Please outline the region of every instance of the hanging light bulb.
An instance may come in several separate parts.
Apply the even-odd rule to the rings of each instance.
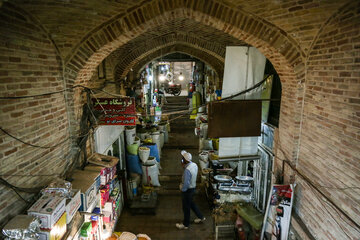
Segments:
[[[178,79],[181,81],[185,80],[184,79],[184,75],[183,77],[182,72],[180,72],[180,76],[179,74]]]
[[[160,82],[161,81],[165,81],[166,77],[165,76],[161,74],[159,77]]]

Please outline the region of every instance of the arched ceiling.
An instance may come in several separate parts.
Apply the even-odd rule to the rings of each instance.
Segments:
[[[134,68],[134,65],[144,57],[148,58],[151,55],[154,59],[168,53],[169,45],[173,46],[177,44],[182,46],[187,45],[186,53],[194,56],[200,59],[207,59],[207,63],[213,67],[221,78],[222,73],[218,72],[223,70],[223,66],[219,68],[219,65],[224,64],[225,52],[226,46],[239,46],[247,44],[223,32],[216,29],[210,28],[191,19],[176,19],[170,21],[166,24],[151,29],[126,43],[111,54],[106,60],[114,66],[115,70],[114,74],[118,79],[126,76],[127,72],[130,68]],[[165,49],[162,51],[156,51],[160,49]],[[190,45],[193,50],[189,50]],[[154,55],[155,51],[158,55]]]
[[[182,53],[190,55],[195,57],[211,66],[220,78],[222,78],[224,67],[224,62],[217,59],[211,55],[198,49],[191,47],[191,46],[179,44],[175,44],[169,45],[157,50],[148,52],[136,60],[136,64],[129,64],[127,69],[122,72],[124,73],[121,77],[125,76],[130,70],[132,67],[135,74],[139,74],[142,68],[147,64],[161,55],[159,54],[165,55],[171,53]]]
[[[149,0],[59,0],[11,0],[9,2],[27,11],[39,21],[49,34],[57,46],[62,57],[66,59],[83,39],[89,34],[103,27],[104,23],[110,20],[126,14],[145,3],[149,2]],[[317,34],[322,25],[344,5],[344,1],[324,0],[290,0],[286,1],[278,0],[220,0],[216,2],[226,5],[233,9],[264,20],[282,30],[299,42],[301,42],[302,51],[307,52],[311,43]],[[208,2],[205,0],[198,0],[194,1],[187,1],[188,6],[198,5],[202,5],[206,6]],[[212,8],[219,8],[220,13],[222,6],[218,4],[211,5]],[[193,33],[198,34],[197,28],[193,28]],[[217,41],[222,43],[223,39],[217,39]]]

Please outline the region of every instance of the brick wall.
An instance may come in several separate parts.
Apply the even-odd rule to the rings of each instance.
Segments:
[[[165,25],[170,21],[181,18],[190,19],[207,27],[211,27],[217,30],[221,30],[234,38],[246,40],[250,44],[260,49],[274,64],[283,82],[284,94],[282,106],[283,116],[281,120],[282,125],[286,131],[281,132],[282,138],[287,144],[283,148],[291,157],[296,156],[298,147],[299,118],[301,106],[301,98],[296,97],[299,93],[297,82],[303,80],[303,59],[304,53],[300,51],[298,46],[289,36],[272,25],[239,11],[231,11],[228,7],[220,6],[214,2],[209,2],[209,7],[204,8],[204,1],[200,4],[194,4],[194,2],[174,2],[169,6],[167,2],[161,1],[153,1],[142,5],[137,9],[133,10],[126,15],[114,19],[100,29],[97,29],[85,39],[77,48],[72,57],[67,63],[67,78],[70,84],[86,83],[90,76],[89,71],[99,64],[106,55],[121,46],[132,38],[138,37],[148,29],[156,28]],[[76,110],[77,102],[76,97],[73,102]],[[146,41],[145,37],[142,41]]]
[[[317,185],[342,187],[359,185],[359,110],[359,1],[331,1],[307,0],[273,1],[271,5],[267,1],[225,0],[221,2],[210,0],[169,1],[165,0],[131,1],[127,4],[109,3],[102,6],[102,1],[86,1],[84,8],[70,2],[45,4],[40,1],[28,1],[14,0],[10,2],[34,15],[43,25],[46,31],[26,13],[6,2],[0,7],[0,96],[28,95],[63,89],[62,72],[59,55],[66,61],[64,71],[67,87],[82,84],[92,87],[102,86],[103,82],[97,79],[96,67],[116,49],[123,47],[117,58],[126,59],[120,67],[121,71],[139,68],[162,53],[161,47],[150,54],[153,45],[146,46],[151,38],[160,37],[163,47],[172,40],[171,29],[186,36],[182,42],[193,45],[188,49],[207,59],[216,56],[222,56],[223,47],[216,46],[244,42],[258,48],[274,65],[282,82],[282,97],[280,122],[276,140],[276,170],[282,171],[282,159],[286,159]],[[1,126],[14,135],[34,144],[43,145],[60,142],[55,137],[66,139],[68,120],[72,135],[78,134],[83,102],[82,89],[78,88],[66,93],[67,108],[62,94],[23,100],[1,100]],[[356,231],[346,219],[298,176],[295,209],[312,234],[319,239],[344,239],[346,234],[356,237]],[[54,173],[61,173],[64,167],[63,153],[67,151],[66,147],[49,150],[34,149],[1,134],[0,139],[1,170],[8,174],[44,173],[50,164]],[[359,222],[359,213],[357,209],[360,194],[358,189],[341,189],[321,188],[322,193],[335,202],[342,211],[355,221]],[[2,187],[0,205],[1,222],[23,208],[24,204],[10,191]],[[19,177],[6,178],[13,183],[33,185],[47,178]],[[289,182],[295,172],[285,164],[285,181]],[[139,42],[147,54],[135,54]],[[56,47],[49,41],[47,32],[56,43]],[[216,69],[219,64],[215,61],[210,63]],[[127,52],[135,53],[128,59]],[[108,90],[115,90],[112,85],[108,85]],[[342,219],[339,224],[332,218]],[[179,43],[174,43],[175,48],[180,47]],[[89,13],[98,16],[89,18]],[[109,75],[109,80],[117,78]],[[207,46],[204,41],[213,43]],[[7,198],[15,201],[3,201]]]
[[[23,11],[5,3],[0,9],[0,97],[18,97],[63,90],[63,83],[61,62],[54,46],[38,23]],[[68,138],[68,124],[65,104],[64,93],[21,99],[12,99],[0,100],[0,126],[12,135],[29,143],[42,146],[53,146]],[[32,147],[22,143],[0,132],[0,176],[17,187],[29,188],[43,186],[52,177],[62,173],[67,161],[65,153],[69,152],[69,140],[54,148],[47,149]],[[25,208],[26,204],[10,189],[0,184],[0,225],[5,222]],[[28,201],[32,195],[19,192]]]
[[[355,222],[360,223],[360,211],[358,207],[360,203],[360,191],[358,187],[360,183],[360,96],[360,14],[359,2],[354,2],[338,13],[325,25],[314,43],[308,58],[305,87],[306,87],[300,151],[298,162],[298,169],[314,182],[318,186],[326,186],[318,188]],[[360,233],[344,220],[345,216],[338,211],[310,186],[300,179],[298,179],[297,201],[296,210],[314,236],[318,239],[347,239],[348,235],[355,239],[359,237]]]

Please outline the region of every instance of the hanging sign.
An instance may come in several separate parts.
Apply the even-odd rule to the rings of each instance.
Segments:
[[[121,125],[132,126],[136,125],[136,117],[134,116],[127,117],[125,116],[111,116],[106,115],[108,116],[100,117],[99,122],[100,125]]]
[[[92,98],[93,105],[95,110],[100,112],[104,115],[99,116],[99,124],[104,125],[123,125],[132,126],[136,125],[136,116],[134,116],[136,113],[135,102],[135,98],[131,97],[126,97],[122,98]]]
[[[102,113],[105,109],[106,114],[136,114],[135,103],[135,98],[131,97],[126,97],[122,98],[94,98],[92,99],[95,110],[102,111]]]
[[[277,185],[273,184],[270,193],[267,207],[262,230],[261,239],[272,240],[288,240],[288,235],[291,217],[291,213],[293,200],[293,194],[294,192],[293,185]]]

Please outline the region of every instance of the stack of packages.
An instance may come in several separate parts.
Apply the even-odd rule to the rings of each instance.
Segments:
[[[76,189],[72,189],[72,184],[61,179],[57,179],[52,181],[49,186],[41,191],[42,195],[28,210],[28,215],[38,217],[41,223],[39,235],[39,239],[47,240],[54,239],[54,240],[61,239],[65,235],[67,228],[67,224],[69,224],[78,210],[81,202],[80,197],[80,191]]]
[[[17,215],[11,220],[6,224],[2,231],[5,236],[6,236],[5,240],[35,240],[39,238],[38,232],[39,234],[40,230],[40,220],[37,218],[32,216],[24,215]]]
[[[92,163],[85,167],[84,172],[98,174],[98,177],[96,178],[95,185],[98,186],[96,194],[98,196],[94,207],[86,210],[90,213],[85,215],[84,223],[81,229],[80,234],[81,237],[85,238],[99,234],[104,236],[105,232],[111,233],[119,216],[123,201],[123,196],[121,192],[121,186],[116,174],[116,166],[119,160],[118,158],[103,155],[95,153],[89,158],[89,162]],[[105,229],[102,228],[104,224]],[[103,217],[99,216],[103,215]]]

